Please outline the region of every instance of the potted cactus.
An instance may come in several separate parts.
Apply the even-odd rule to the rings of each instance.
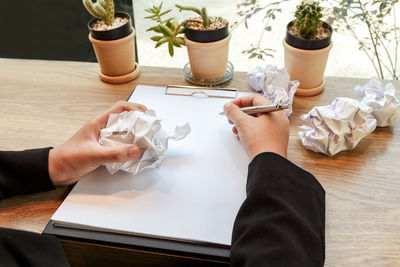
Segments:
[[[82,0],[83,3],[87,10],[94,18],[88,22],[89,34],[89,39],[93,46],[100,66],[99,76],[102,81],[109,83],[123,83],[134,79],[139,75],[140,71],[139,67],[135,62],[135,44],[134,40],[135,34],[135,30],[132,26],[131,18],[129,14],[124,12],[119,12],[115,13],[113,0],[97,0],[97,2],[92,2],[92,0]]]
[[[285,51],[285,65],[290,75],[292,80],[298,80],[300,83],[295,95],[306,96],[311,96],[319,93],[324,89],[325,85],[323,78],[325,69],[327,62],[329,53],[332,47],[331,37],[333,31],[331,26],[327,23],[322,21],[321,7],[317,1],[309,0],[300,2],[295,13],[295,19],[288,24],[286,30],[286,37],[283,43]]]
[[[223,77],[227,70],[229,46],[230,37],[228,20],[218,17],[208,16],[206,8],[204,7],[200,9],[194,7],[190,7],[175,5],[181,11],[190,11],[196,13],[197,17],[187,19],[179,23],[175,17],[165,19],[161,18],[172,10],[162,11],[162,3],[158,6],[145,10],[152,14],[146,18],[155,21],[157,25],[148,29],[148,31],[153,31],[159,34],[150,38],[156,42],[156,48],[163,44],[168,44],[169,53],[171,57],[174,55],[174,47],[187,46],[191,71],[194,79],[217,79]]]

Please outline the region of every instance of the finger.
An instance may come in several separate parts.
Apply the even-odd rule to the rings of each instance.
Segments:
[[[232,129],[232,132],[237,135],[238,133],[238,131],[235,125]]]
[[[131,102],[121,101],[115,104],[110,108],[107,110],[102,114],[96,118],[95,119],[96,123],[98,123],[99,129],[101,129],[105,127],[108,120],[109,115],[116,113],[114,114],[120,113],[124,111],[131,111],[138,110],[142,112],[145,112],[148,108],[143,105]]]
[[[242,119],[245,119],[247,115],[242,111],[240,109],[238,106],[232,103],[226,103],[224,106],[224,111],[228,119],[234,123],[236,125],[238,125]]]
[[[115,104],[109,109],[108,109],[105,113],[111,114],[109,113],[120,113],[124,111],[131,111],[138,110],[143,111],[143,112],[147,110],[147,107],[143,105],[136,103],[124,101],[120,101]]]
[[[233,123],[232,121],[228,119],[228,123],[230,124],[234,124]]]
[[[232,103],[240,107],[244,107],[258,105],[264,105],[272,103],[271,101],[264,97],[258,94],[253,94],[241,98],[235,99]]]
[[[119,146],[109,147],[102,147],[102,149],[99,155],[99,161],[103,163],[102,164],[114,162],[124,162],[138,158],[141,154],[140,148],[134,145],[117,145]]]

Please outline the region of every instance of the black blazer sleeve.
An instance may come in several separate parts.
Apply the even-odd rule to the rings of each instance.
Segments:
[[[50,148],[43,148],[41,149],[36,149],[21,151],[0,151],[0,200],[16,194],[33,193],[55,189],[50,179],[48,171],[48,157]]]
[[[311,174],[296,166],[286,159],[274,153],[262,153],[254,158],[250,164],[246,189],[247,196],[238,213],[234,224],[231,251],[231,266],[323,266],[325,255],[325,191],[315,178]]]
[[[60,267],[69,265],[68,261],[61,246],[56,237],[48,235],[44,235],[28,232],[9,229],[0,228],[0,266],[55,266]]]

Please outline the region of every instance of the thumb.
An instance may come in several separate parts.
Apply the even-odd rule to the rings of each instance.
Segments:
[[[229,120],[230,120],[236,125],[238,125],[242,119],[245,119],[247,115],[242,111],[240,109],[237,105],[234,104],[229,102],[224,105],[224,111]]]
[[[115,145],[111,147],[103,147],[102,151],[99,156],[99,160],[104,164],[105,163],[118,162],[124,162],[138,158],[141,154],[140,148],[134,145],[130,145],[123,144],[119,145]]]

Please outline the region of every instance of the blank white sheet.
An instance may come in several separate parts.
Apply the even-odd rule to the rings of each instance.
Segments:
[[[189,121],[192,131],[185,139],[178,141],[170,141],[166,159],[160,169],[149,169],[135,176],[121,171],[111,176],[103,166],[99,168],[80,181],[76,185],[52,217],[52,221],[57,225],[67,227],[137,235],[152,236],[160,238],[224,245],[230,245],[233,225],[237,212],[245,198],[245,189],[249,160],[244,150],[232,132],[225,116],[219,115],[228,99],[165,95],[165,87],[144,86],[138,85],[129,101],[141,103],[156,111],[157,116],[162,119],[162,124],[167,130]]]

